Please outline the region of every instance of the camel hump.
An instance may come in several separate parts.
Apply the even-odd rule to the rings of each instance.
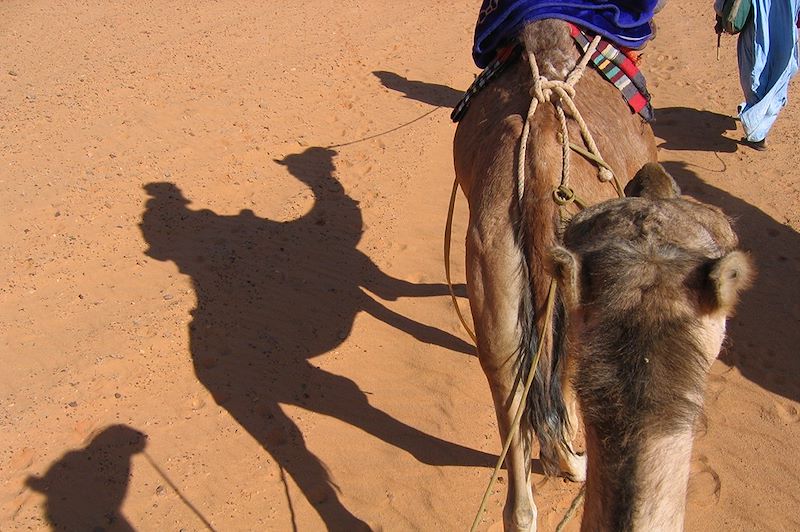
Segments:
[[[534,54],[541,74],[549,80],[565,80],[567,76],[574,68],[577,62],[577,55],[573,38],[571,37],[568,24],[564,20],[552,19],[544,19],[527,24],[521,32],[520,38],[527,52]]]
[[[672,177],[664,168],[661,164],[654,162],[648,162],[638,171],[634,177],[625,188],[625,194],[628,196],[636,196],[649,199],[666,199],[678,197],[682,192]]]

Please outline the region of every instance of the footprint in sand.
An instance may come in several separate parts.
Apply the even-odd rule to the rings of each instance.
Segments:
[[[708,458],[702,455],[693,461],[691,466],[688,490],[688,499],[702,507],[710,506],[719,502],[721,486],[721,481],[719,476],[715,470],[707,464]]]
[[[776,401],[768,408],[764,408],[763,411],[769,418],[774,423],[792,424],[800,421],[800,411],[797,406],[787,403],[782,403]]]
[[[727,374],[731,371],[732,368],[717,360],[712,366],[709,373],[706,395],[706,404],[710,406],[715,403],[725,388],[728,380]]]

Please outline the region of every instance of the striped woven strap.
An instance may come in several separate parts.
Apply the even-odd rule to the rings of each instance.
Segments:
[[[498,75],[519,56],[522,48],[520,44],[516,44],[502,49],[498,52],[497,56],[476,78],[464,95],[461,100],[454,108],[451,114],[451,120],[454,122],[459,122],[468,109],[471,98],[480,91],[494,78]]]
[[[647,89],[645,79],[638,67],[627,55],[616,48],[609,42],[601,39],[591,59],[596,68],[610,81],[618,88],[633,111],[639,114],[648,122],[653,119],[653,111],[650,101],[650,95]],[[570,33],[582,51],[586,50],[592,40],[581,29],[570,23]]]

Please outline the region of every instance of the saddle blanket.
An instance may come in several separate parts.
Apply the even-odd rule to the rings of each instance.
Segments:
[[[592,63],[602,73],[605,78],[615,85],[633,111],[639,114],[647,122],[652,121],[654,117],[649,95],[644,77],[634,61],[626,54],[616,48],[610,43],[601,38],[596,49],[591,58]],[[592,38],[574,24],[569,24],[571,35],[583,53],[588,49]]]
[[[640,115],[646,122],[653,121],[653,111],[644,76],[631,58],[610,43],[601,38],[591,58],[591,62],[605,78],[616,86],[632,110]],[[522,45],[518,43],[499,50],[495,57],[475,80],[451,113],[451,119],[457,123],[467,111],[471,98],[481,90],[520,56]],[[592,37],[570,22],[570,33],[582,53],[588,50]]]
[[[473,58],[478,68],[486,68],[496,56],[496,51],[511,43],[524,24],[537,20],[552,18],[565,20],[602,36],[619,47],[631,49],[638,49],[644,46],[653,34],[650,23],[659,0],[483,0],[475,30],[473,50]]]

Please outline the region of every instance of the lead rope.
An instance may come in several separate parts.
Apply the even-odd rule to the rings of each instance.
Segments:
[[[460,309],[453,287],[451,280],[450,255],[453,216],[456,197],[458,189],[458,180],[456,179],[453,185],[450,198],[446,225],[445,229],[444,242],[445,268],[446,278],[452,302],[461,323],[463,327],[469,335],[476,347],[477,345],[477,339],[475,333],[467,323]]]
[[[581,208],[586,207],[586,203],[576,196],[569,184],[570,174],[570,148],[580,153],[598,165],[598,179],[604,182],[613,182],[618,195],[624,198],[624,192],[620,182],[610,167],[602,158],[587,125],[574,103],[575,91],[574,87],[581,77],[600,40],[600,36],[595,36],[579,62],[565,81],[547,79],[540,75],[534,54],[529,51],[528,58],[534,83],[531,92],[532,100],[523,126],[518,161],[518,179],[517,188],[518,200],[521,206],[524,198],[526,153],[531,121],[540,103],[551,102],[555,107],[561,127],[562,157],[562,171],[560,185],[553,191],[553,199],[561,208],[562,213],[567,205],[574,202]],[[516,435],[544,344],[540,342],[523,389],[522,395],[501,453],[470,530],[475,531],[483,515],[492,489],[510,447],[511,441]],[[459,309],[450,279],[450,242],[454,205],[458,186],[457,179],[452,190],[445,237],[445,267],[448,284],[453,302],[462,324],[477,345],[476,335],[466,323]],[[570,143],[564,104],[568,108],[570,115],[578,125],[587,150]],[[547,300],[547,305],[542,330],[549,328],[554,306],[557,283],[555,279],[551,279]],[[573,500],[566,514],[557,527],[560,531],[575,513],[585,494],[585,485]],[[558,95],[558,101],[552,102],[553,94]]]

